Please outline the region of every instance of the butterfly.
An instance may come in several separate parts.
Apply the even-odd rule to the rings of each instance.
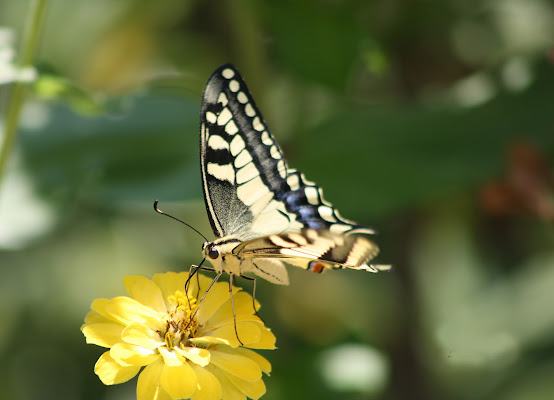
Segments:
[[[203,93],[201,109],[200,140],[200,167],[205,205],[216,240],[204,243],[202,249],[204,257],[210,261],[219,276],[225,271],[232,277],[251,273],[272,283],[286,285],[290,282],[285,263],[319,273],[328,269],[349,268],[375,272],[389,269],[389,266],[368,264],[378,254],[379,248],[366,236],[374,231],[342,218],[334,207],[323,198],[322,190],[298,171],[288,167],[279,146],[271,134],[246,85],[236,68],[229,63],[218,68],[209,79]]]

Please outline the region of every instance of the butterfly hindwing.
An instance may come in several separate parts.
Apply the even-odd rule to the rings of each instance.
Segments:
[[[334,233],[328,230],[316,230],[308,228],[298,232],[292,232],[267,236],[246,241],[236,247],[236,252],[246,258],[250,257],[257,258],[263,257],[283,260],[289,263],[314,272],[321,272],[325,269],[344,268],[365,269],[376,273],[381,267],[366,264],[377,255],[378,249],[375,244],[362,235],[346,235]]]

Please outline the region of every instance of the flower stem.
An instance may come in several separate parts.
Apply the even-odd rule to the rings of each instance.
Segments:
[[[13,146],[17,132],[20,113],[24,100],[26,83],[18,80],[13,85],[8,102],[4,126],[2,145],[0,152],[0,185],[4,175],[7,162]],[[38,44],[41,30],[45,14],[46,7],[48,0],[33,0],[31,4],[27,20],[19,54],[19,59],[17,63],[19,69],[32,65]]]

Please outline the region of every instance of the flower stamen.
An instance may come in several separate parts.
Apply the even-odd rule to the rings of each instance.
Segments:
[[[196,336],[200,328],[196,316],[198,305],[197,299],[180,291],[176,291],[173,295],[168,296],[168,303],[170,306],[165,318],[166,320],[166,326],[165,333],[160,332],[160,336],[164,338],[167,349],[171,350],[177,347],[189,346],[188,339]]]
[[[169,331],[167,331],[165,335],[165,343],[168,350],[172,350],[174,347],[173,345],[174,337],[173,333]]]

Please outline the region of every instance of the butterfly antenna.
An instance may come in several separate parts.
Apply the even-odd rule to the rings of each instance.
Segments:
[[[193,230],[197,233],[207,241],[209,241],[205,236],[192,226],[189,224],[171,215],[164,212],[160,209],[158,207],[158,200],[155,200],[155,201],[153,205],[155,211],[160,214],[171,218],[187,226]]]

